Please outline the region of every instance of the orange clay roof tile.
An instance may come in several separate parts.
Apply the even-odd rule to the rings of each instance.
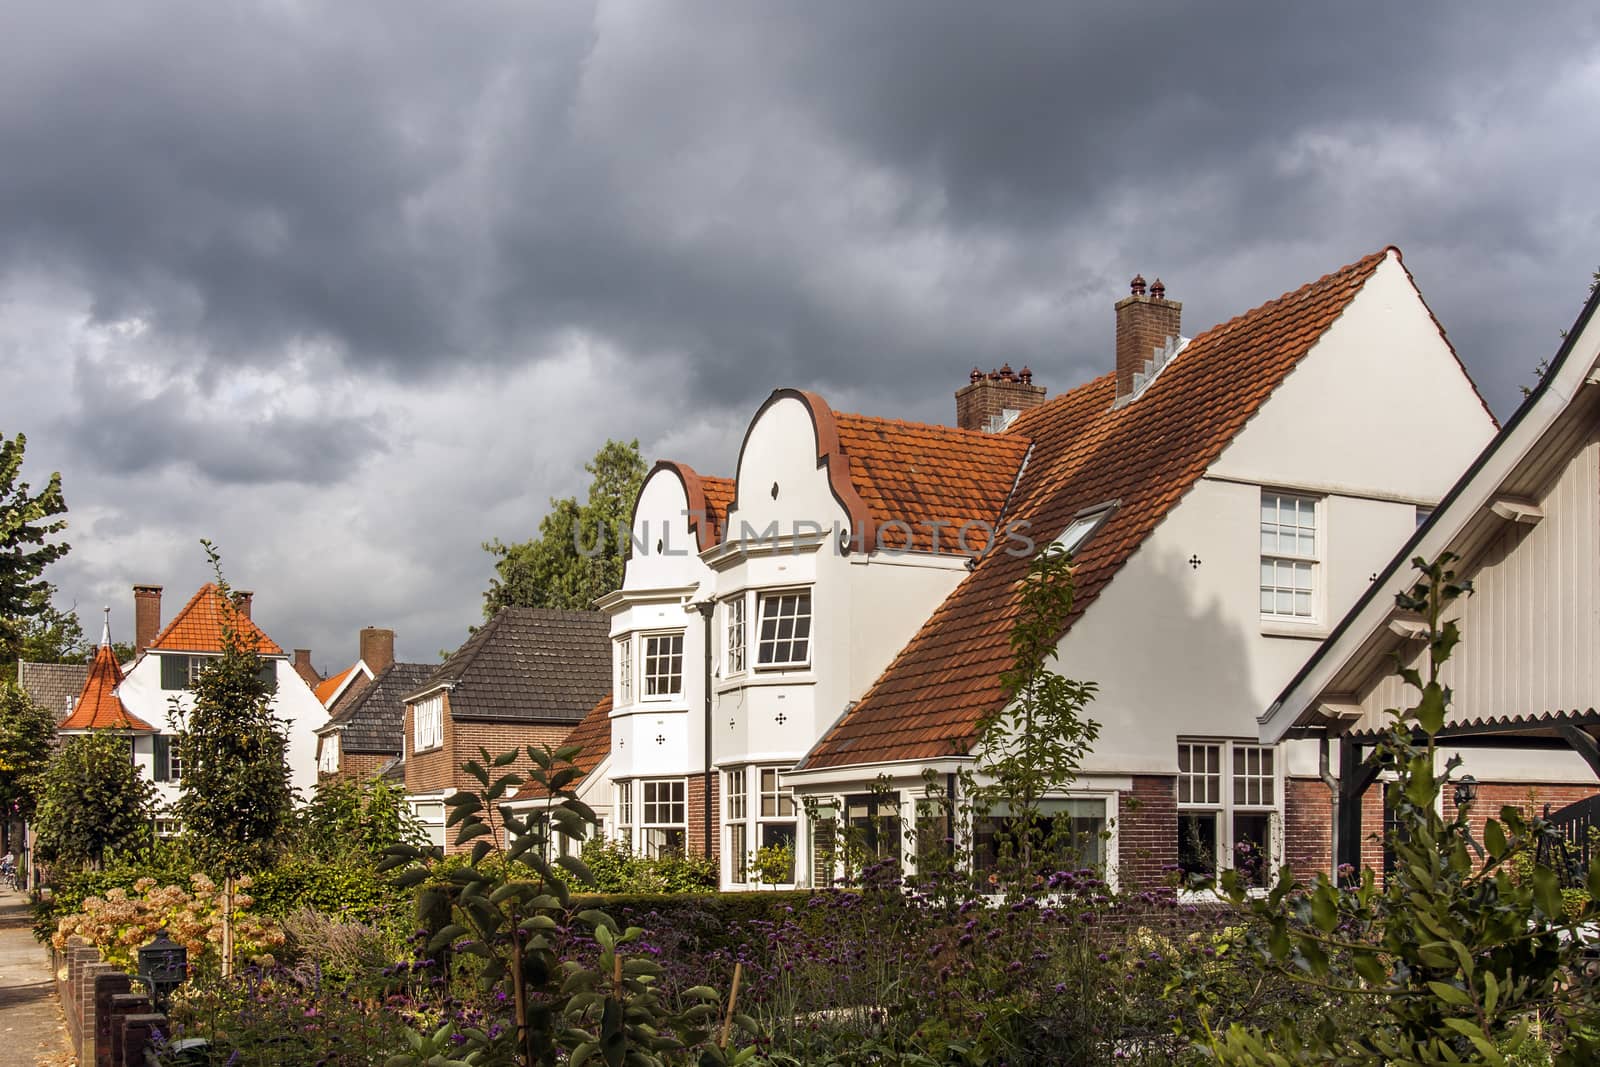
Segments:
[[[84,685],[71,714],[57,729],[63,731],[94,730],[155,731],[153,727],[128,711],[116,692],[124,676],[110,645],[99,645],[97,649]]]
[[[1105,586],[1342,312],[1384,259],[1385,249],[1200,335],[1132,402],[1113,409],[1115,374],[1104,375],[1025,413],[997,439],[1028,439],[1034,448],[1008,506],[1008,516],[1029,523],[1029,534],[1039,542],[1055,538],[1079,511],[1117,499],[1121,504],[1075,558],[1076,599],[1067,627],[1089,609]],[[977,722],[1007,699],[998,678],[1010,661],[1009,632],[1018,608],[1014,591],[1030,560],[998,551],[985,557],[925,623],[860,701],[833,726],[799,765],[807,769],[966,755],[974,742]],[[849,433],[841,415],[840,440]]]
[[[580,746],[580,751],[571,762],[586,775],[592,773],[609,754],[611,745],[610,713],[613,707],[613,695],[608,694],[599,700],[578,724],[574,726],[558,747],[573,745]],[[546,791],[532,782],[520,788],[513,798],[519,800],[546,796]]]
[[[235,619],[245,644],[252,644],[259,655],[280,656],[284,653],[254,622],[225,604],[217,585],[207,582],[174,617],[149,646],[154,651],[223,652],[223,621],[231,615]]]
[[[319,702],[326,707],[328,703],[339,691],[344,682],[357,667],[355,663],[350,667],[324,680],[314,687],[314,693]]]

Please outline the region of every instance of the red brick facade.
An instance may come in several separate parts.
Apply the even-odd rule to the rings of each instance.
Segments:
[[[721,824],[719,775],[712,775],[711,792],[712,839],[708,850],[705,829],[706,802],[705,793],[705,775],[692,773],[687,780],[686,798],[687,816],[687,846],[689,853],[709,857],[716,861],[720,856],[720,834]]]
[[[393,757],[380,754],[357,753],[351,754],[340,751],[339,770],[331,773],[318,771],[318,786],[369,782],[380,773]],[[329,737],[320,742],[324,745],[334,743],[333,739]]]
[[[437,793],[450,789],[481,789],[481,785],[460,766],[468,760],[481,758],[480,747],[486,749],[493,758],[512,748],[522,750],[519,757],[510,767],[494,769],[495,775],[513,771],[525,774],[533,766],[525,751],[527,745],[558,747],[572,729],[573,723],[514,723],[453,720],[450,709],[450,693],[443,693],[442,731],[443,743],[438,747],[422,752],[412,750],[414,705],[407,704],[404,721],[406,792],[411,795]],[[458,851],[453,844],[448,850]]]
[[[1120,795],[1117,832],[1119,881],[1122,887],[1128,889],[1145,889],[1169,884],[1177,861],[1177,819],[1175,778],[1168,776],[1134,776],[1132,792]]]
[[[1317,873],[1330,871],[1332,850],[1333,816],[1332,794],[1327,785],[1318,778],[1288,778],[1285,782],[1285,802],[1283,826],[1284,861],[1302,880],[1309,880]]]

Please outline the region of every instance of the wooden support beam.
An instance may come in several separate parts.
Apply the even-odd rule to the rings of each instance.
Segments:
[[[1557,728],[1559,733],[1572,749],[1585,759],[1598,778],[1600,778],[1600,744],[1586,731],[1576,726],[1566,723],[1560,723]]]

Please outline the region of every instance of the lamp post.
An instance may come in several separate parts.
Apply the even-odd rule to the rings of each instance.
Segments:
[[[1473,804],[1476,798],[1479,784],[1475,777],[1469,774],[1459,779],[1455,786],[1453,799],[1457,809],[1469,807]]]
[[[165,1011],[170,994],[187,979],[187,951],[185,947],[171,940],[163,928],[153,941],[138,950],[138,978],[148,986],[153,1004],[161,1011]]]

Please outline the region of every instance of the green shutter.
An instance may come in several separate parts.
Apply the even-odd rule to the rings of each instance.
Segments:
[[[156,782],[163,782],[170,780],[170,746],[171,740],[168,735],[158,734],[154,738],[154,758],[153,777]]]
[[[259,679],[269,692],[275,692],[277,687],[276,678],[276,661],[267,660],[258,674]]]
[[[187,679],[188,657],[183,655],[163,654],[160,656],[161,668],[161,685],[164,690],[182,690],[187,688]]]

